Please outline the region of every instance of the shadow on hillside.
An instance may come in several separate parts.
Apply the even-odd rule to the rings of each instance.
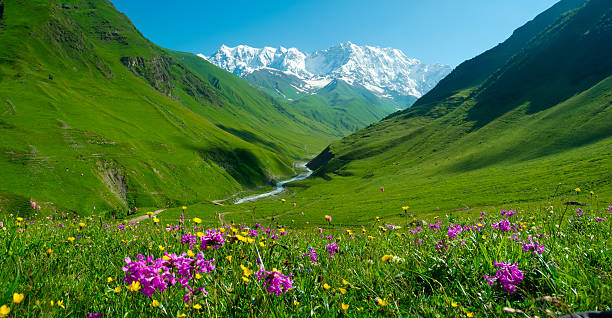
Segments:
[[[280,151],[279,146],[274,143],[266,140],[257,135],[250,131],[237,129],[225,126],[220,124],[216,124],[216,126],[225,131],[236,136],[245,141],[254,144],[259,144],[267,147],[271,149],[271,150]]]
[[[185,145],[186,147],[196,151],[202,160],[215,165],[227,172],[230,176],[243,186],[253,187],[269,181],[265,168],[256,156],[249,150],[240,148],[234,149],[226,149],[218,147],[204,148],[191,145]],[[215,180],[205,180],[208,182]]]

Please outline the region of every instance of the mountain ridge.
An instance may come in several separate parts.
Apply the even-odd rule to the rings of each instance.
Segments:
[[[347,41],[331,47],[325,50],[319,50],[309,54],[301,52],[297,48],[273,47],[255,48],[245,45],[240,45],[232,48],[223,44],[212,56],[198,55],[216,65],[241,77],[246,76],[260,70],[276,70],[296,77],[303,81],[302,90],[312,93],[328,84],[333,79],[340,79],[352,85],[360,85],[382,97],[391,98],[395,95],[420,97],[432,87],[451,70],[449,66],[441,64],[425,64],[417,59],[407,57],[404,53],[397,49],[371,46],[359,46]]]

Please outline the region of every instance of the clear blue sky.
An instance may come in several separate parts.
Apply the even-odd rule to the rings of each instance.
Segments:
[[[195,53],[211,54],[222,44],[233,46],[244,44],[256,47],[271,46],[295,47],[306,52],[327,48],[340,42],[350,41],[356,44],[399,48],[410,57],[418,58],[428,63],[439,62],[454,66],[492,47],[510,36],[512,31],[554,4],[558,0],[307,0],[299,1],[277,0],[181,0],[176,2],[164,0],[110,0],[118,9],[129,17],[143,34],[155,43],[171,49]]]

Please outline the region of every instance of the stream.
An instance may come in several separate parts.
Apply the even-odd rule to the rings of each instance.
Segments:
[[[314,172],[305,166],[303,167],[308,170],[290,179],[284,180],[279,182],[275,185],[275,189],[271,191],[259,194],[253,195],[238,199],[238,200],[234,201],[234,204],[239,204],[247,202],[251,202],[267,197],[271,196],[276,195],[284,191],[285,189],[284,185],[291,182],[303,180],[307,178]]]

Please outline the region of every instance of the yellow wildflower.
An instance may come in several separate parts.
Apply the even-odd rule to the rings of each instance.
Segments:
[[[384,306],[388,305],[388,301],[387,303],[386,299],[377,298],[377,302],[380,306]]]
[[[451,301],[451,305],[452,307],[456,307],[459,305],[457,303],[453,301],[452,303]]]
[[[342,303],[341,306],[342,310],[346,311],[349,307],[349,305],[344,303]]]
[[[159,302],[157,300],[153,300],[151,304],[152,307],[159,307]]]
[[[63,300],[58,300],[57,302],[57,306],[61,307],[61,308],[65,309],[65,306],[63,304]]]
[[[230,263],[232,259],[232,255],[227,255],[225,258],[226,258]]]
[[[158,218],[154,218],[153,221],[154,223],[158,223],[160,220]]]
[[[0,317],[2,318],[7,317],[11,310],[10,307],[6,306],[7,305],[2,305],[0,308]]]
[[[69,237],[68,240],[71,244],[75,239],[74,237]]]
[[[110,283],[114,280],[110,277],[108,277],[107,280],[108,283]]]
[[[164,256],[162,258],[166,261],[168,261],[172,259],[167,255],[163,255]]]
[[[192,222],[194,222],[198,224],[199,224],[203,221],[201,219],[196,217],[196,218],[191,219],[194,221]]]
[[[131,284],[131,285],[126,286],[126,289],[130,290],[128,291],[136,292],[141,289],[141,286],[139,282],[137,281],[133,281]]]
[[[115,293],[117,293],[121,292],[121,287],[117,286],[114,290]]]
[[[344,288],[340,288],[342,287],[338,288],[338,290],[342,293],[340,294],[344,294],[348,291]]]
[[[387,262],[388,261],[392,258],[393,258],[393,255],[387,255],[389,254],[385,255],[381,258],[383,262]]]
[[[242,275],[242,280],[246,283],[250,282],[250,281],[247,277],[243,276]]]
[[[294,300],[294,306],[298,306],[300,303],[298,301]]]
[[[265,247],[265,243],[263,242],[259,242],[260,247]]]
[[[13,303],[18,304],[22,302],[24,298],[24,294],[20,293],[14,293],[13,296]]]
[[[203,307],[199,304],[195,304],[194,306],[193,304],[193,308],[197,310],[199,310]]]
[[[158,249],[161,251],[164,251],[165,249],[162,245],[158,245]]]
[[[81,222],[82,223],[77,224],[80,225],[78,226],[82,228],[85,227],[86,224]]]
[[[404,212],[408,210],[409,208],[409,206],[403,206],[402,209]]]
[[[329,286],[326,282],[323,286],[323,287],[325,290],[329,290],[331,288],[330,285]]]
[[[580,192],[582,190],[580,188],[576,188],[575,190],[576,192]]]
[[[350,283],[344,279],[342,279],[342,283],[343,285],[347,285]]]
[[[253,272],[253,271],[249,269],[249,268],[242,265],[240,265],[240,266],[243,271],[243,275],[247,277],[251,275]]]
[[[197,272],[195,276],[197,280],[198,279],[201,279],[202,277],[202,275],[198,273]]]

